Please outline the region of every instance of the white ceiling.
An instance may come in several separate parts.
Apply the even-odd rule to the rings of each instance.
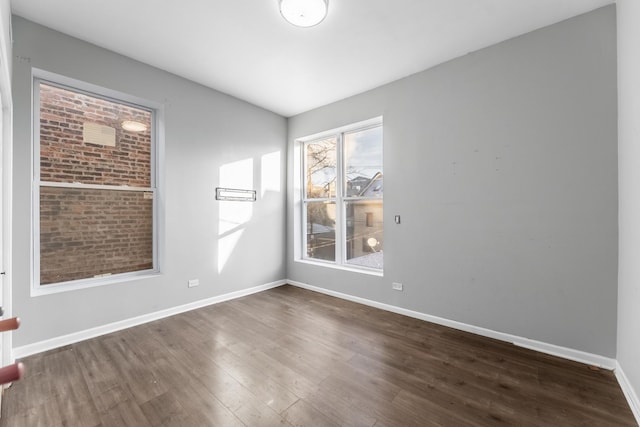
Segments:
[[[279,13],[277,0],[12,0],[12,12],[17,15],[224,92],[285,116],[291,116],[376,87],[473,51],[614,2],[614,0],[329,0],[329,16],[320,25],[309,28],[297,28],[285,22]]]

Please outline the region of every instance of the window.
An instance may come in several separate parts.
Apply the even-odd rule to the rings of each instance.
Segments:
[[[360,268],[381,270],[383,266],[383,134],[380,119],[372,123],[368,123],[325,134],[319,138],[310,138],[302,143],[302,170],[304,182],[302,186],[303,230],[303,247],[307,249],[302,258]]]
[[[33,182],[34,206],[34,289],[89,286],[147,272],[157,271],[157,257],[155,229],[155,160],[156,142],[155,131],[156,113],[154,109],[36,77],[34,81],[34,178]]]

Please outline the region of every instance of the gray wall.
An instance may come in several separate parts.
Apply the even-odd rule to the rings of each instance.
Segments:
[[[21,58],[14,61],[14,179],[13,312],[25,320],[14,336],[14,346],[19,346],[211,297],[279,280],[285,278],[285,197],[286,119],[277,115],[202,86],[14,16],[14,56]],[[163,252],[162,275],[153,278],[45,296],[30,297],[31,133],[31,66],[164,104],[165,108],[165,162],[162,175],[164,187],[161,197],[164,203],[164,223],[161,228]],[[238,227],[225,241],[237,241],[223,268],[219,269],[221,222],[220,210],[229,207],[214,200],[215,188],[221,184],[233,186],[234,182],[224,177],[237,161],[243,167],[240,182],[253,174],[253,185],[258,191],[258,202],[246,205],[252,210],[250,220]],[[187,279],[200,278],[200,287],[187,289]]]
[[[2,42],[3,44],[2,49],[7,56],[3,61],[2,67],[7,67],[10,75],[13,60],[11,40],[11,9],[10,0],[0,0],[0,19],[2,22],[0,27],[2,32]]]
[[[640,183],[640,129],[638,125],[640,114],[640,58],[638,54],[638,41],[640,37],[640,3],[636,0],[618,0],[618,84],[619,128],[619,219],[619,227],[620,241],[619,245],[618,334],[618,361],[635,393],[635,403],[636,417],[640,423],[640,354],[640,263],[637,258],[640,251],[640,199],[639,195]]]
[[[383,278],[308,265],[293,260],[294,237],[289,233],[288,277],[296,281],[461,322],[608,357],[616,357],[617,220],[617,167],[616,44],[615,8],[611,6],[542,29],[465,56],[363,94],[291,118],[289,122],[289,190],[293,192],[293,140],[300,137],[383,114],[384,118],[385,216],[385,269]],[[391,282],[403,282],[404,292],[392,291]],[[402,225],[393,224],[394,214],[402,214]],[[298,208],[289,197],[288,213]]]

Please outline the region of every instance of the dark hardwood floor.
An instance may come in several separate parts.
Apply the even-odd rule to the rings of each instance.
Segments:
[[[608,426],[637,426],[612,372],[556,358],[508,344],[289,286],[285,286],[179,315],[26,358],[27,375],[5,393],[0,426],[289,426]]]

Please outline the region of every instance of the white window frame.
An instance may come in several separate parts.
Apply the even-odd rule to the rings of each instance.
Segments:
[[[384,268],[379,269],[347,263],[346,256],[346,247],[347,243],[346,232],[346,220],[345,203],[349,201],[370,200],[369,198],[355,197],[346,197],[345,181],[346,167],[344,159],[344,134],[366,130],[372,128],[383,126],[383,118],[381,116],[296,139],[294,154],[297,160],[294,166],[296,179],[294,185],[295,197],[294,204],[298,205],[294,218],[294,237],[295,241],[294,260],[298,262],[379,276],[383,276]],[[305,186],[306,176],[306,167],[305,144],[322,141],[330,138],[336,138],[336,196],[327,198],[313,198],[307,199]],[[317,202],[335,202],[336,210],[335,245],[336,250],[335,261],[307,257],[307,224],[306,205],[308,201]],[[375,200],[380,200],[384,203],[384,198]]]
[[[160,238],[159,234],[160,190],[158,174],[160,153],[163,141],[163,105],[127,94],[39,69],[33,69],[32,74],[32,197],[31,276],[31,296],[37,296],[82,289],[153,277],[160,275]],[[88,278],[42,285],[40,281],[40,187],[95,189],[118,191],[153,192],[152,223],[152,248],[153,256],[151,269],[115,274],[109,276]],[[40,83],[46,84],[79,93],[145,110],[152,113],[150,159],[150,187],[138,187],[40,181]]]

